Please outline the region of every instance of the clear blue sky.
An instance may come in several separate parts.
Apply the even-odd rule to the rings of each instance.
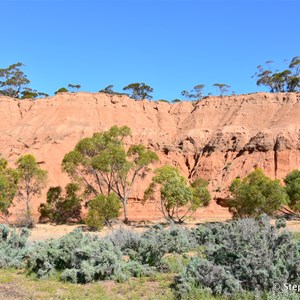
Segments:
[[[217,91],[211,85],[215,83],[227,83],[238,94],[264,90],[250,77],[256,72],[257,65],[262,64],[267,60],[273,60],[280,68],[286,67],[283,61],[300,54],[299,24],[300,1],[296,0],[197,0],[156,0],[98,0],[60,0],[38,0],[34,1],[18,0],[0,0],[1,18],[1,26],[0,69],[16,62],[23,62],[26,66],[24,70],[31,82],[31,87],[50,94],[69,83],[82,85],[82,90],[95,92],[110,84],[114,84],[117,91],[122,91],[122,87],[133,82],[144,82],[154,88],[154,99],[168,99],[181,98],[180,92],[185,89],[190,90],[194,85],[202,83],[206,84],[205,94]]]

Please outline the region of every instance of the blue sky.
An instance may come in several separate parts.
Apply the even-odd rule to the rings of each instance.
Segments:
[[[24,70],[31,82],[31,87],[50,94],[69,83],[82,85],[82,90],[95,92],[113,83],[116,91],[121,91],[124,86],[133,82],[144,82],[154,88],[154,99],[168,99],[181,98],[180,92],[185,89],[190,90],[194,85],[203,83],[207,86],[203,93],[217,93],[212,83],[227,83],[238,94],[265,90],[261,87],[256,87],[255,80],[250,77],[256,72],[256,67],[268,60],[273,60],[279,68],[285,68],[284,59],[290,59],[300,54],[299,21],[300,1],[296,0],[197,0],[156,0],[93,0],[60,0],[38,0],[34,1],[18,0],[0,0],[2,31],[1,29],[0,68],[4,68],[15,62],[23,62],[26,66]]]

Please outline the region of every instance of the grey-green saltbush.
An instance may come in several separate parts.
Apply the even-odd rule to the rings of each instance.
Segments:
[[[123,254],[127,255],[133,252],[137,252],[139,248],[141,239],[141,235],[131,230],[128,230],[122,227],[115,230],[110,234],[106,236],[106,239],[110,240],[112,242],[114,246],[119,247]]]
[[[218,266],[207,260],[196,257],[191,260],[186,269],[181,276],[175,277],[176,294],[180,299],[189,294],[193,287],[209,288],[213,295],[222,295],[227,296],[237,292],[241,291],[240,282],[236,279],[222,266]]]
[[[121,239],[120,232],[105,238],[100,238],[96,236],[85,234],[78,228],[69,234],[59,239],[36,243],[31,249],[28,256],[27,267],[29,273],[35,274],[37,278],[46,278],[60,272],[62,281],[69,281],[75,283],[86,283],[100,280],[113,279],[120,281],[126,280],[130,277],[149,276],[153,275],[154,269],[145,264],[144,265],[137,261],[124,261],[121,250],[117,243],[118,240],[125,251],[132,248],[136,249],[137,246],[131,241],[131,237],[135,241],[135,235],[127,234],[124,239]]]
[[[122,273],[126,274],[128,278],[129,277],[136,277],[149,276],[153,276],[155,273],[155,269],[152,267],[147,266],[149,265],[144,265],[137,261],[131,260],[130,260],[124,264],[122,268]]]
[[[79,228],[69,234],[59,239],[42,242],[35,244],[30,251],[27,266],[29,273],[33,273],[39,278],[47,277],[61,270],[63,280],[68,281],[82,283],[90,282],[96,280],[100,280],[113,278],[121,270],[122,264],[122,254],[119,248],[114,246],[109,240],[101,239],[95,236],[84,234]]]
[[[26,228],[22,228],[18,234],[15,229],[10,229],[7,225],[0,224],[0,268],[22,268],[24,265],[24,258],[26,257],[28,249],[27,241],[30,231]]]
[[[170,229],[165,229],[160,225],[156,225],[148,230],[141,236],[140,245],[138,249],[138,253],[137,257],[143,264],[147,264],[151,266],[160,266],[162,257],[167,253],[183,253],[188,251],[194,247],[195,245],[193,236],[191,236],[190,231],[182,227],[178,226],[171,226]]]
[[[275,284],[281,284],[287,282],[293,284],[298,284],[300,280],[300,258],[298,246],[293,242],[292,235],[285,231],[280,231],[275,227],[270,224],[269,219],[263,217],[258,220],[250,219],[243,219],[226,223],[202,225],[192,231],[198,243],[205,246],[205,260],[193,259],[186,268],[175,281],[175,288],[178,298],[182,297],[186,292],[194,287],[205,288],[209,288],[213,294],[234,294],[243,291],[249,291],[258,293],[271,291]],[[278,227],[283,227],[282,221],[278,225]],[[204,272],[205,269],[211,271]]]

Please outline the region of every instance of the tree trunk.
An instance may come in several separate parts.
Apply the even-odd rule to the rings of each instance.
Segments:
[[[129,224],[128,213],[127,204],[127,200],[126,198],[123,202],[124,214],[124,222],[125,224]]]
[[[26,190],[26,217],[28,222],[27,227],[29,228],[33,228],[35,227],[35,223],[33,219],[31,214],[30,203],[30,194],[29,187],[27,187]]]

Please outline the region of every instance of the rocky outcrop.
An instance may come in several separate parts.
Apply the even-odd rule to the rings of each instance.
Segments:
[[[208,97],[197,103],[183,102],[176,104],[162,102],[130,100],[127,96],[85,93],[80,92],[75,94],[63,93],[50,98],[37,100],[17,100],[0,96],[0,153],[13,164],[19,155],[26,153],[34,154],[43,167],[49,171],[49,185],[65,185],[68,181],[67,176],[61,172],[60,164],[64,155],[73,148],[79,139],[90,136],[95,132],[109,129],[113,125],[128,125],[132,130],[132,136],[126,140],[126,144],[141,143],[156,151],[160,157],[160,163],[152,167],[167,163],[178,166],[188,178],[202,177],[211,181],[209,186],[214,198],[224,199],[228,194],[228,186],[235,177],[242,177],[258,167],[263,168],[270,177],[282,179],[291,169],[300,168],[300,94],[292,93],[269,94],[263,93],[225,97]],[[134,218],[150,219],[159,216],[159,210],[156,202],[150,202],[143,206],[140,201],[145,187],[150,180],[150,174],[143,182],[137,184],[130,205],[130,215]],[[209,217],[229,216],[227,210],[214,202],[207,208],[200,210],[197,215]],[[35,208],[45,199],[35,199]]]

